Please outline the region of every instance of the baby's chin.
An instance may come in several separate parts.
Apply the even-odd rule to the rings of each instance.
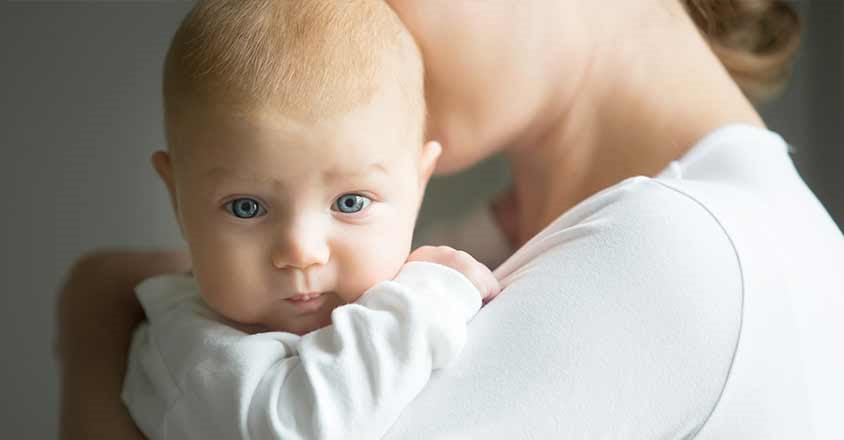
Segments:
[[[224,322],[228,325],[248,334],[253,334],[271,332],[282,332],[291,333],[301,336],[332,324],[331,315],[334,309],[346,303],[336,294],[330,293],[325,297],[325,301],[318,308],[306,311],[300,310],[291,310],[290,305],[281,300],[277,302],[264,305],[265,316],[254,321],[248,322],[237,321],[232,318],[228,318],[225,313],[219,313]]]
[[[263,332],[274,332],[272,331],[292,333],[301,336],[332,324],[331,319],[330,311],[326,312],[320,312],[307,315],[303,315],[292,317],[287,317],[269,322],[262,323]]]
[[[330,314],[325,319],[315,320],[306,323],[293,325],[289,325],[277,331],[282,331],[292,333],[301,336],[307,334],[325,327],[331,324]]]

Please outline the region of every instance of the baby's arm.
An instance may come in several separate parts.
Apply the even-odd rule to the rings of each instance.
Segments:
[[[269,438],[299,439],[340,438],[377,438],[382,436],[428,381],[432,370],[445,366],[457,356],[466,338],[466,323],[480,308],[479,286],[485,295],[498,290],[491,275],[466,263],[467,255],[435,255],[439,251],[428,249],[404,267],[395,280],[381,283],[368,290],[356,303],[340,307],[332,313],[333,325],[300,337],[280,332],[246,335],[197,315],[194,325],[179,324],[171,318],[157,319],[151,316],[151,325],[138,333],[132,351],[125,390],[129,407],[142,429],[152,438],[206,439]],[[169,362],[169,372],[174,384],[159,376],[167,358],[181,357],[184,364]],[[144,396],[138,389],[181,390]],[[468,275],[443,265],[421,260],[443,261]],[[191,354],[177,351],[192,346]],[[155,409],[167,407],[167,413]]]

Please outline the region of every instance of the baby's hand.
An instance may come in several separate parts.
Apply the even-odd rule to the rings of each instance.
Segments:
[[[416,261],[425,261],[440,264],[451,268],[461,273],[465,276],[473,283],[480,293],[482,300],[487,302],[496,296],[500,291],[500,286],[498,281],[488,267],[474,259],[471,255],[466,252],[457,250],[447,246],[422,246],[413,251],[408,257],[407,262]]]

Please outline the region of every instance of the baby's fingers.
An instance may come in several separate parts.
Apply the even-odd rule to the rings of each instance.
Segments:
[[[501,287],[499,282],[492,272],[485,268],[486,272],[483,278],[483,285],[485,286],[485,290],[480,293],[484,302],[485,303],[490,301],[500,293]]]

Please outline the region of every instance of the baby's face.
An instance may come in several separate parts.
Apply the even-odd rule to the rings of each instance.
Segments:
[[[413,227],[427,178],[420,166],[420,145],[408,135],[403,123],[374,105],[328,120],[303,125],[276,113],[259,112],[248,116],[233,116],[211,111],[180,118],[170,140],[178,144],[178,157],[173,161],[178,218],[193,259],[193,272],[209,305],[222,316],[241,324],[253,324],[266,329],[303,334],[330,323],[330,312],[339,305],[352,302],[375,283],[393,278],[404,263],[410,249]]]

